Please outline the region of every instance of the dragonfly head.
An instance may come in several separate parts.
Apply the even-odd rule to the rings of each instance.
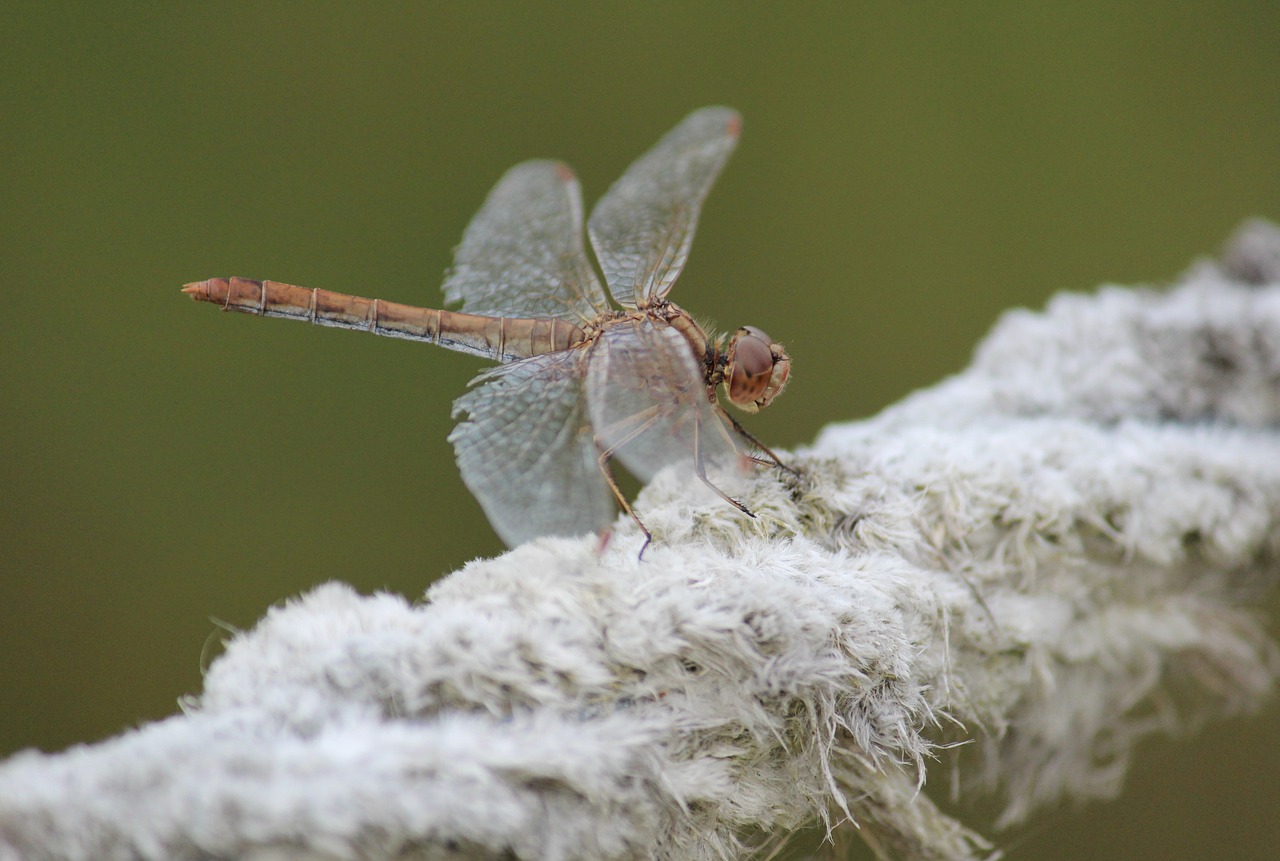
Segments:
[[[758,328],[748,326],[738,329],[732,337],[725,357],[724,380],[727,396],[731,403],[747,412],[755,412],[767,405],[783,388],[788,378],[790,361],[784,349]]]

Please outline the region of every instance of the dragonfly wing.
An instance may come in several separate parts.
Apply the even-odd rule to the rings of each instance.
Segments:
[[[674,463],[692,464],[698,445],[707,464],[728,462],[736,452],[736,445],[710,404],[703,370],[684,336],[668,324],[647,320],[629,320],[607,327],[590,349],[586,382],[588,409],[599,447],[610,451],[637,477],[647,482],[663,468]]]
[[[501,178],[465,231],[442,289],[449,302],[462,301],[461,310],[473,314],[514,317],[556,317],[579,324],[596,318],[609,307],[604,292],[584,251],[580,186],[571,169],[558,161],[534,160],[515,165]]]
[[[469,414],[450,435],[464,482],[477,498],[498,535],[511,547],[543,535],[576,535],[599,530],[611,522],[615,512],[612,495],[597,465],[598,454],[585,410],[580,351],[562,351],[532,357],[486,370],[473,381],[473,388],[456,401],[452,415]]]
[[[725,107],[707,107],[690,114],[651,149],[632,164],[596,205],[587,224],[592,244],[613,298],[627,308],[666,294],[686,263],[703,200],[736,144],[742,122],[737,112]]]

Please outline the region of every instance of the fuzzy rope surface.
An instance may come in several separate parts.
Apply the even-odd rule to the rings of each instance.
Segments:
[[[819,819],[864,838],[885,858],[972,859],[990,856],[991,843],[937,809],[921,789],[932,756],[952,758],[968,788],[1001,793],[1006,825],[1063,799],[1105,798],[1117,792],[1137,740],[1259,707],[1274,690],[1280,659],[1252,605],[1276,582],[1280,553],[1280,230],[1258,222],[1241,231],[1220,264],[1199,264],[1169,291],[1112,288],[1055,298],[1043,313],[1010,312],[981,346],[970,369],[866,421],[833,426],[792,459],[800,478],[762,470],[736,490],[759,516],[751,521],[666,472],[642,492],[637,504],[656,540],[638,563],[639,534],[624,521],[602,557],[595,538],[538,540],[495,559],[476,561],[432,587],[424,604],[329,584],[273,610],[252,630],[235,637],[182,715],[61,754],[20,753],[0,765],[0,859],[314,859],[517,858],[522,859],[747,858]]]

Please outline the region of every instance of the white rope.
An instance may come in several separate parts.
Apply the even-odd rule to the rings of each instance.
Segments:
[[[637,504],[656,540],[638,563],[639,532],[625,520],[600,560],[595,539],[536,541],[496,559],[476,561],[433,587],[424,605],[329,584],[279,608],[230,644],[185,714],[64,754],[21,753],[0,765],[0,859],[513,857],[523,859],[742,858],[819,819],[864,838],[886,856],[968,860],[990,854],[991,844],[939,810],[919,790],[934,755],[952,761],[966,790],[1001,793],[1006,825],[1063,799],[1106,798],[1118,791],[1135,743],[1146,735],[1260,707],[1280,674],[1277,651],[1248,602],[1276,580],[1280,532],[1280,230],[1254,223],[1218,267],[1202,263],[1169,292],[1115,289],[1056,298],[1044,313],[1010,312],[981,347],[971,369],[867,421],[829,427],[794,459],[801,481],[764,469],[739,489],[754,521],[668,472],[643,491]]]

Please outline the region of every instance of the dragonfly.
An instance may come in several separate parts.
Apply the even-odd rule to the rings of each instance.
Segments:
[[[266,280],[214,278],[184,286],[183,293],[230,310],[423,341],[499,362],[478,375],[454,405],[452,417],[460,420],[450,435],[462,479],[479,502],[499,537],[511,548],[539,536],[606,535],[619,507],[639,526],[646,549],[653,537],[617,485],[610,465],[616,460],[643,482],[677,463],[744,515],[755,515],[708,476],[708,464],[755,463],[790,469],[719,403],[721,387],[729,403],[751,414],[771,403],[788,381],[791,361],[783,347],[758,328],[743,326],[728,338],[710,335],[691,315],[666,297],[686,263],[703,201],[739,139],[742,119],[733,109],[717,106],[695,110],[630,166],[595,205],[585,227],[613,307],[585,250],[580,186],[571,168],[558,161],[532,159],[505,172],[465,231],[443,285],[445,304],[461,303],[457,310],[431,309]]]

